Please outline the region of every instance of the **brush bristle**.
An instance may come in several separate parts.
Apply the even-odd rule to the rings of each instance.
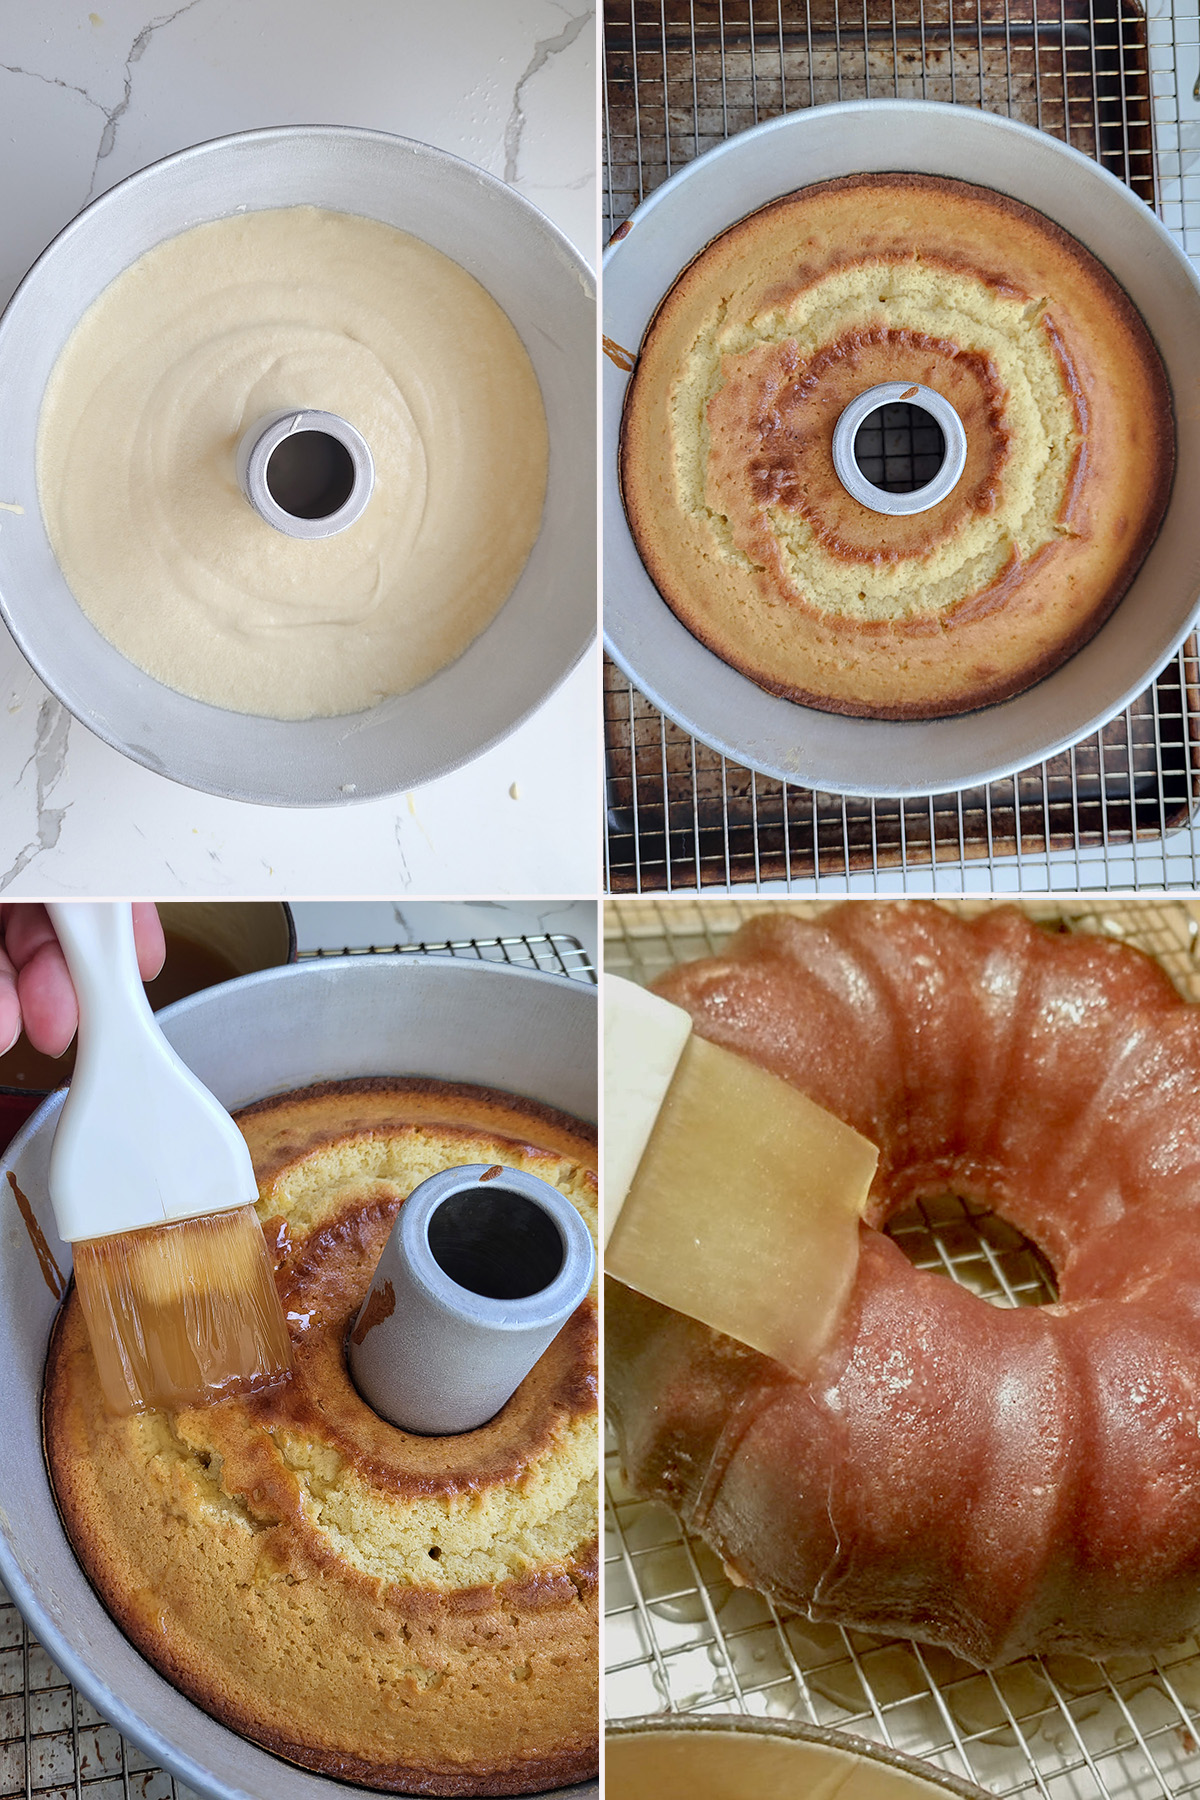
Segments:
[[[263,1234],[251,1205],[237,1210],[77,1243],[74,1247],[75,1277],[105,1397],[111,1407],[122,1414],[156,1408],[176,1409],[271,1385],[287,1374],[291,1364],[290,1343]]]

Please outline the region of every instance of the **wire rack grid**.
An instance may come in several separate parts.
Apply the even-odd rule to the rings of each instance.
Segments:
[[[0,1586],[0,1796],[5,1800],[195,1800],[201,1800],[189,1786],[157,1766],[104,1719],[48,1657],[2,1586]],[[317,949],[299,953],[302,960],[342,955],[421,953],[506,963],[519,968],[538,969],[595,986],[596,970],[581,942],[567,934],[553,934]]]
[[[929,97],[1020,118],[1094,156],[1157,210],[1187,254],[1200,264],[1200,23],[1192,0],[1036,0],[606,0],[604,117],[606,228],[611,237],[645,196],[683,164],[743,129],[792,109],[858,97]],[[749,885],[763,892],[1009,892],[1195,887],[1200,879],[1200,837],[1194,822],[1200,737],[1200,652],[1193,636],[1146,692],[1098,734],[1012,778],[954,794],[893,801],[834,796],[765,778],[711,750],[664,717],[611,662],[606,663],[604,708],[607,758],[606,883],[609,892],[691,891]],[[892,468],[896,485],[916,485],[918,470]]]
[[[410,954],[441,954],[471,960],[501,962],[511,966],[564,975],[596,984],[597,975],[587,951],[576,937],[563,932],[479,939],[416,941],[400,945],[327,947],[299,952],[299,960],[319,959],[345,955]]]
[[[606,1706],[610,1719],[663,1711],[699,1715],[724,1712],[799,1719],[846,1731],[921,1757],[1003,1796],[1039,1794],[1045,1800],[1146,1800],[1200,1793],[1200,1641],[1189,1639],[1154,1656],[1112,1657],[1102,1664],[1076,1656],[1045,1656],[982,1672],[941,1650],[813,1623],[729,1582],[718,1559],[662,1505],[639,1500],[624,1487],[614,1448],[609,1447],[605,1564]],[[1001,1306],[1055,1300],[1052,1272],[1033,1246],[996,1216],[953,1196],[900,1213],[888,1230],[918,1267],[940,1271]],[[675,963],[721,952],[733,932],[752,914],[781,906],[810,917],[830,902],[639,898],[606,903],[605,969],[645,984]],[[1200,903],[1151,898],[1102,903],[1045,899],[1023,903],[1030,915],[1046,923],[1119,937],[1157,957],[1187,999],[1200,1001]],[[968,914],[992,902],[963,900],[942,902]]]

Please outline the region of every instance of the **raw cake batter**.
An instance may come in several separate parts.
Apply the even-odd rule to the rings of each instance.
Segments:
[[[546,482],[547,432],[537,380],[517,332],[487,292],[456,263],[416,238],[365,217],[299,207],[247,213],[195,227],[149,251],[111,283],[75,328],[47,384],[38,437],[38,488],[51,544],[77,601],[104,637],[137,665],[178,691],[238,711],[285,719],[354,712],[418,685],[459,655],[493,618],[515,585],[538,533]],[[290,538],[261,519],[238,487],[234,461],[241,434],[261,418],[287,408],[325,409],[360,430],[375,457],[375,489],[361,519],[321,541]]]

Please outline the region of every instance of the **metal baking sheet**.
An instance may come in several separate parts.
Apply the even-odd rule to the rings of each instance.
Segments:
[[[1200,595],[1200,546],[1194,533],[1190,496],[1200,484],[1200,420],[1183,404],[1176,411],[1176,483],[1160,531],[1123,600],[1096,634],[1059,668],[1010,700],[959,716],[925,721],[854,719],[803,707],[770,695],[702,645],[661,600],[636,551],[615,481],[604,484],[605,627],[609,652],[661,711],[721,753],[775,778],[851,795],[925,795],[985,784],[1065,749],[1129,705],[1186,638]],[[1102,260],[1136,303],[1159,349],[1176,395],[1187,395],[1200,380],[1200,277],[1153,214],[1108,170],[1042,131],[975,109],[925,100],[853,101],[786,114],[741,133],[676,173],[645,201],[604,263],[604,331],[610,341],[634,351],[663,292],[708,239],[784,190],[851,171],[901,168],[958,177],[994,187],[1054,219]],[[628,371],[606,357],[602,467],[613,470]]]
[[[1011,862],[1020,887],[1049,888],[1052,866],[1064,887],[1135,885],[1133,846],[1161,842],[1187,825],[1195,801],[1200,723],[1197,646],[1193,635],[1150,688],[1113,721],[1057,756],[1005,779],[952,793],[899,800],[835,795],[760,776],[700,743],[654,708],[612,663],[605,664],[605,702],[608,762],[607,813],[610,892],[768,884],[907,881],[914,871],[928,871],[929,882],[990,884],[996,862]]]

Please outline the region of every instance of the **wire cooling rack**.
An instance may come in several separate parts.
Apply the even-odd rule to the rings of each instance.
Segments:
[[[888,96],[957,102],[1021,119],[1095,157],[1157,209],[1186,252],[1200,262],[1200,21],[1194,0],[1044,0],[606,0],[604,119],[606,228],[609,236],[672,171],[734,133],[784,112],[829,101]],[[753,887],[765,892],[1109,890],[1200,886],[1200,838],[1194,823],[1200,726],[1200,653],[1191,637],[1152,687],[1103,730],[1046,763],[960,794],[893,801],[834,796],[761,777],[702,745],[659,713],[611,662],[604,669],[607,778],[606,885],[614,893]],[[916,485],[917,469],[893,470],[897,483]]]
[[[610,1448],[605,1569],[606,1706],[610,1719],[663,1711],[696,1714],[730,1711],[803,1720],[839,1728],[921,1757],[1002,1795],[1041,1795],[1046,1800],[1145,1800],[1200,1792],[1200,1641],[1190,1639],[1155,1656],[1115,1657],[1100,1663],[1072,1655],[1032,1658],[985,1673],[943,1651],[813,1623],[727,1581],[719,1560],[662,1505],[636,1500],[623,1486],[615,1454]],[[992,1214],[951,1197],[901,1213],[888,1230],[918,1267],[940,1271],[1000,1305],[1034,1304],[1056,1298],[1051,1271],[1027,1240]],[[606,904],[605,969],[645,984],[677,962],[720,953],[732,932],[753,913],[784,906],[806,916],[820,910],[822,901],[762,902],[708,897],[696,900],[613,899]],[[1122,938],[1157,957],[1188,1000],[1200,1000],[1200,903],[1151,898],[1098,904],[1077,900],[1026,902],[1034,918]],[[948,902],[969,913],[991,902]]]
[[[501,937],[483,940],[469,939],[412,942],[404,944],[318,948],[299,952],[299,961],[348,955],[401,954],[443,954],[471,960],[502,962],[511,966],[559,974],[596,984],[597,976],[588,954],[577,938],[562,933]]]
[[[104,1720],[55,1665],[32,1635],[4,1588],[0,1585],[0,1797],[9,1800],[200,1800],[189,1786],[157,1766]],[[597,973],[584,947],[572,935],[554,934],[318,949],[299,953],[301,960],[332,956],[404,953],[440,954],[546,971],[595,985]]]

